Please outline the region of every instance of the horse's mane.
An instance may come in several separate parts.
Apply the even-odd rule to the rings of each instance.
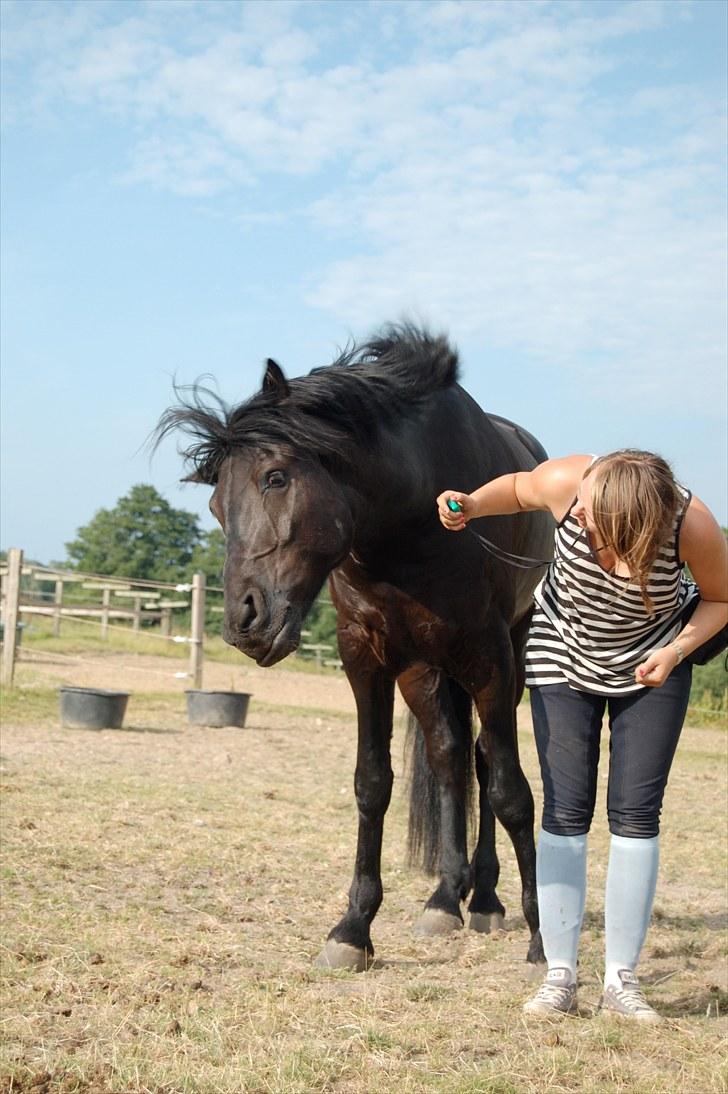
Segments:
[[[214,392],[197,383],[185,388],[174,386],[179,402],[164,413],[154,434],[156,445],[169,433],[179,429],[192,439],[181,452],[191,469],[190,478],[214,484],[222,461],[235,449],[287,445],[301,455],[339,463],[356,459],[354,447],[367,442],[382,424],[414,415],[429,395],[458,381],[458,355],[444,336],[434,336],[410,324],[388,325],[379,335],[362,344],[348,346],[332,364],[312,370],[308,375],[268,385],[244,403],[231,408]]]

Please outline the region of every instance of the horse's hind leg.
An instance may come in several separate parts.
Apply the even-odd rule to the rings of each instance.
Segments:
[[[486,934],[504,927],[505,910],[496,893],[500,870],[496,849],[495,830],[495,816],[488,796],[489,768],[482,748],[476,744],[475,763],[479,789],[479,818],[478,839],[472,862],[473,891],[468,909],[470,914],[469,927],[478,932]]]
[[[471,928],[485,934],[504,926],[505,910],[496,893],[500,872],[500,867],[496,849],[495,828],[495,818],[488,794],[490,772],[482,737],[476,746],[475,763],[478,782],[480,807],[478,840],[472,864],[473,880],[473,891],[469,907]],[[514,711],[520,701],[524,689],[525,671],[523,652],[531,617],[531,611],[512,629],[510,637],[514,655],[513,665],[515,688],[513,699]]]
[[[495,666],[489,684],[477,693],[475,702],[483,725],[476,747],[483,750],[489,772],[488,797],[495,815],[509,833],[516,854],[522,883],[522,907],[531,935],[527,960],[533,964],[544,960],[539,924],[536,886],[533,795],[520,765],[517,742],[515,698],[517,682],[512,659],[509,644],[500,647],[503,651],[502,663]]]
[[[349,893],[348,911],[330,933],[325,946],[315,963],[320,968],[347,968],[359,971],[366,969],[373,956],[370,927],[382,901],[381,856],[384,817],[390,801],[393,779],[391,764],[391,743],[394,695],[394,678],[380,670],[348,674],[356,700],[358,716],[358,747],[355,780],[355,790],[359,814],[358,838],[354,874]]]
[[[470,887],[470,870],[467,854],[467,774],[470,761],[472,734],[469,717],[466,725],[456,711],[448,680],[443,674],[433,669],[417,666],[403,673],[398,679],[400,691],[423,731],[428,762],[438,782],[440,817],[440,883],[428,901],[416,929],[418,933],[430,935],[448,933],[463,926],[460,904],[465,898]],[[468,712],[471,698],[467,697]]]

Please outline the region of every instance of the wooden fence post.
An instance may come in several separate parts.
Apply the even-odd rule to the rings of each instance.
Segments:
[[[108,640],[109,613],[110,605],[111,588],[107,586],[102,589],[102,602],[101,627],[100,636],[102,640]]]
[[[176,608],[185,608],[189,607],[189,602],[177,600],[159,600],[156,605],[160,612],[160,633],[165,637],[171,637],[172,625],[172,610]],[[185,586],[189,590],[192,586]]]
[[[54,637],[59,637],[61,632],[61,623],[64,583],[62,579],[57,579],[55,583],[53,622],[53,633]]]
[[[3,619],[4,627],[2,665],[2,684],[12,688],[13,683],[16,649],[17,626],[19,611],[20,581],[23,557],[23,551],[17,548],[10,548],[7,557],[8,570],[4,606],[4,615]]]
[[[141,609],[143,597],[145,596],[141,595],[133,598],[134,611],[133,626],[133,632],[137,634],[140,633],[141,625]]]
[[[198,690],[202,689],[203,649],[206,581],[204,573],[197,573],[193,574],[192,591],[190,649],[190,673],[193,689]]]

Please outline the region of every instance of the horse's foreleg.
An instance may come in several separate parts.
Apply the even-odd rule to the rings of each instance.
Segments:
[[[464,926],[459,904],[466,898],[471,882],[467,850],[467,767],[470,761],[471,734],[470,719],[459,717],[454,705],[447,678],[435,670],[417,668],[404,673],[398,680],[400,690],[422,729],[428,762],[438,781],[440,805],[440,883],[426,904],[424,912],[416,928],[418,933],[429,935],[449,933]],[[469,696],[466,703],[470,711]]]
[[[324,949],[315,962],[321,968],[348,968],[360,971],[366,969],[373,956],[370,927],[382,901],[381,856],[384,817],[390,801],[393,779],[390,748],[392,731],[394,692],[394,679],[382,673],[368,673],[362,677],[349,677],[356,699],[358,715],[358,745],[355,786],[359,817],[358,837],[354,874],[350,889],[347,912],[330,933]]]
[[[507,831],[514,847],[522,882],[522,907],[531,935],[527,961],[536,963],[544,960],[539,924],[536,885],[533,796],[520,764],[516,734],[515,685],[511,666],[507,665],[496,671],[488,686],[475,697],[482,724],[478,747],[483,750],[489,771],[488,788],[488,799],[495,815]]]

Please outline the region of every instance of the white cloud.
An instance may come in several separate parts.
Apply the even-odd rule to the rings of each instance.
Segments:
[[[252,186],[255,178],[236,157],[230,156],[223,144],[202,134],[175,143],[167,138],[162,141],[152,138],[142,142],[135,149],[133,166],[121,176],[121,181],[127,184],[148,183],[158,189],[167,190],[184,196],[199,197],[212,197],[233,186]]]
[[[544,359],[592,370],[595,385],[608,377],[618,400],[637,375],[652,398],[675,398],[672,377],[689,360],[695,398],[714,404],[710,391],[724,367],[725,218],[721,199],[723,134],[716,104],[663,58],[634,84],[645,36],[692,15],[689,6],[652,0],[616,5],[550,2],[445,3],[428,4],[136,4],[111,19],[107,5],[33,5],[13,6],[8,46],[11,64],[28,63],[45,106],[69,98],[129,122],[131,149],[125,180],[204,198],[245,186],[245,224],[265,224],[269,211],[255,209],[250,196],[270,178],[314,179],[319,195],[306,214],[314,230],[347,239],[348,256],[312,270],[305,289],[308,302],[356,328],[408,308]],[[633,74],[621,90],[624,66]]]
[[[283,68],[300,65],[317,53],[317,46],[312,37],[300,31],[290,31],[274,38],[264,46],[261,52],[264,64],[274,69]]]

